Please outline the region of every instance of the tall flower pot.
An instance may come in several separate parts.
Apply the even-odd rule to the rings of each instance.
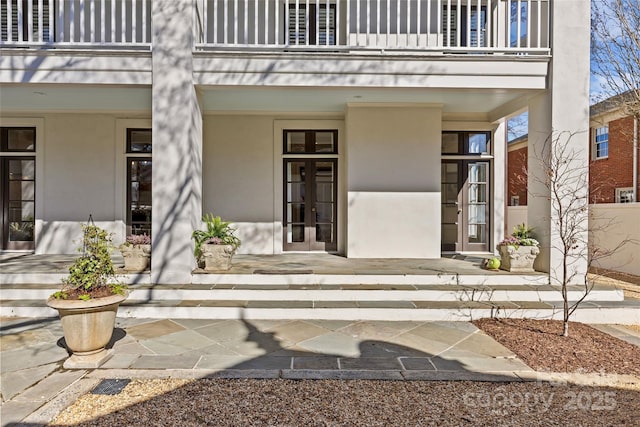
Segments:
[[[112,336],[115,325],[116,314],[119,304],[127,298],[128,292],[123,295],[115,295],[87,300],[66,300],[50,297],[47,301],[48,306],[58,310],[62,325],[66,346],[73,354],[65,362],[63,366],[67,369],[91,369],[99,367],[111,357],[111,352],[105,349]]]
[[[203,266],[204,270],[209,271],[225,271],[230,269],[232,265],[232,258],[235,253],[236,247],[232,245],[210,244],[204,244],[201,246]]]
[[[533,265],[536,258],[540,252],[538,246],[525,246],[503,245],[498,245],[497,248],[501,257],[501,269],[511,272],[526,273],[535,272]]]
[[[119,248],[123,256],[125,265],[124,266],[124,270],[130,272],[140,272],[145,270],[149,267],[151,254],[151,244],[141,244],[139,245],[121,245]]]

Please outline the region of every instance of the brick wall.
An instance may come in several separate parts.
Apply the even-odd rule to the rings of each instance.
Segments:
[[[633,187],[633,117],[626,117],[609,122],[609,134],[608,157],[590,161],[590,203],[615,203],[615,188]],[[591,129],[590,138],[590,157],[594,160],[593,129]]]
[[[524,147],[510,151],[508,151],[507,186],[508,194],[507,201],[508,205],[512,205],[511,200],[511,196],[519,196],[519,204],[522,206],[527,205],[527,178],[526,173],[528,149],[525,145]]]

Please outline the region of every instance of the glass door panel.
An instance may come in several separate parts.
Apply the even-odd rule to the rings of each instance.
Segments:
[[[467,179],[466,186],[467,188],[465,204],[467,205],[467,234],[465,241],[466,250],[483,251],[488,250],[488,220],[488,192],[489,188],[488,177],[489,162],[468,162],[467,167]]]
[[[151,235],[152,195],[152,162],[150,158],[128,158],[127,163],[128,188],[127,199],[128,208],[127,213],[128,234],[134,234],[139,235],[144,234]]]
[[[337,204],[337,159],[284,159],[285,174],[284,179],[284,210],[285,214],[284,223],[284,249],[300,251],[319,250],[332,251],[337,249],[336,228]]]
[[[441,168],[441,216],[442,226],[441,230],[442,250],[459,252],[470,251],[484,252],[489,250],[489,162],[479,162],[467,160],[443,160]]]
[[[2,248],[10,250],[25,250],[34,249],[35,232],[35,157],[3,157],[1,171],[2,177]]]

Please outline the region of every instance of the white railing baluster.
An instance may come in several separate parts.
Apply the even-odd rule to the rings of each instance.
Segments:
[[[95,43],[96,41],[96,0],[91,0],[89,3],[89,12],[91,15],[89,21],[89,36],[91,39],[91,43]]]
[[[228,1],[230,0],[222,0],[224,1],[223,6],[223,36],[224,44],[228,44],[228,23],[229,19],[228,10]]]
[[[352,45],[350,40],[351,16],[351,0],[346,0],[346,44],[350,46]]]
[[[407,47],[408,47],[410,43],[411,23],[411,6],[410,8],[411,2],[409,1],[407,2],[406,3],[406,39],[405,43]]]
[[[517,29],[517,33],[516,37],[517,43],[516,47],[520,48],[521,46],[521,0],[517,0],[517,8],[516,15],[517,23],[516,27]]]
[[[336,19],[335,36],[334,34],[335,40],[335,44],[338,45],[342,45],[341,39],[340,34],[341,36],[341,30],[342,26],[341,19],[341,4],[340,0],[336,1]]]
[[[116,2],[113,0],[111,0],[111,4],[110,17],[111,17],[110,24],[110,41],[111,43],[115,43],[116,39]]]
[[[381,12],[381,0],[377,0],[376,3],[377,7],[376,14],[377,23],[376,21],[376,46],[380,46],[380,38]]]
[[[541,47],[541,31],[542,27],[541,22],[541,11],[542,5],[540,0],[538,0],[537,5],[537,42],[536,47],[539,48]]]
[[[33,0],[28,0],[27,5],[27,40],[25,41],[33,41],[33,12],[32,14],[33,8]]]
[[[507,46],[511,48],[511,0],[507,0],[507,10],[505,10],[505,14],[507,19],[507,33],[505,37],[507,41]]]
[[[79,40],[81,43],[86,41],[85,36],[85,14],[86,16],[85,0],[81,0],[80,3],[80,29]]]
[[[126,42],[126,32],[127,28],[126,19],[127,14],[126,13],[126,4],[125,2],[121,2],[121,40],[119,40],[123,43]]]
[[[238,17],[238,0],[234,0],[234,20],[233,35],[234,33],[233,42],[234,44],[238,44],[238,28],[239,24]]]
[[[420,45],[421,23],[421,10],[422,2],[421,0],[417,0],[416,11],[416,46],[419,47]]]
[[[400,1],[396,1],[396,29],[396,46],[399,47],[400,45],[400,25],[401,21],[400,12]]]
[[[274,44],[279,46],[280,42],[280,23],[279,25],[281,11],[276,2],[274,10],[275,18],[275,26],[274,37],[275,37]]]
[[[305,45],[310,45],[310,41],[311,31],[314,30],[310,28],[311,20],[311,13],[309,3],[310,0],[306,0],[305,9]]]
[[[492,21],[492,0],[487,0],[487,26],[485,38],[486,40],[486,46],[488,47],[492,47],[495,45],[493,40]]]
[[[43,0],[38,0],[37,9],[38,7],[38,42],[43,42],[44,24],[44,20],[43,13],[44,11]]]
[[[531,0],[527,0],[527,17],[526,15],[527,21],[527,48],[531,48]]]
[[[264,43],[265,45],[269,45],[269,2],[265,0],[264,17]]]
[[[147,0],[142,0],[142,5],[141,9],[142,17],[142,34],[141,41],[142,43],[146,43],[151,41],[147,39]]]
[[[391,10],[390,0],[387,0],[386,5],[387,12],[386,15],[386,37],[385,46],[388,47],[389,45],[391,30],[390,31],[391,21],[391,16],[390,18],[391,12],[390,14]]]
[[[218,32],[219,23],[218,22],[218,0],[214,0],[213,9],[213,26],[212,24],[213,32],[213,41],[215,44],[219,43]]]
[[[371,11],[370,4],[371,0],[366,0],[365,17],[366,15],[366,37],[365,35],[366,44],[368,45],[370,44],[371,26]]]
[[[106,23],[106,0],[100,0],[100,43],[105,43],[106,41],[106,27],[105,29]]]
[[[13,20],[8,18],[7,21],[7,39],[8,43],[13,41],[13,36],[12,32],[13,28]],[[7,13],[7,17],[13,17],[13,12],[12,1],[10,0],[6,0]]]
[[[326,10],[325,17],[325,45],[330,45],[330,21],[331,23],[330,16],[331,16],[330,1],[326,0],[325,6]],[[337,38],[337,28],[334,28],[334,38]],[[338,6],[336,2],[336,10]],[[335,41],[335,44],[337,44],[337,41]]]
[[[431,16],[432,0],[427,0],[427,4],[426,21],[427,22],[426,29],[426,46],[431,47],[430,44],[429,37],[431,34]]]
[[[137,0],[132,0],[131,18],[132,22],[131,41],[133,44],[137,41],[139,33],[138,33],[140,28],[140,24],[138,20],[137,7]]]
[[[355,0],[356,2],[356,12],[355,10],[356,16],[356,43],[359,47],[360,43],[360,0]]]
[[[248,22],[249,18],[248,13],[248,0],[245,0],[244,3],[244,33],[244,37],[243,44],[249,44],[248,39]],[[257,31],[257,27],[256,30],[254,31]]]
[[[315,20],[316,24],[314,29],[316,36],[316,45],[320,45],[320,8],[319,1],[321,0],[315,0],[315,5],[316,9],[315,14],[316,15]],[[309,6],[307,6],[307,14],[310,15],[311,9],[310,11]],[[311,29],[308,30],[309,36],[311,33]],[[309,4],[309,0],[307,0],[307,4]]]

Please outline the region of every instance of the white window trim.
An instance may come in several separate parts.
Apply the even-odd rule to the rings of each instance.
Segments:
[[[625,187],[623,188],[616,188],[615,191],[615,203],[632,203],[636,201],[632,199],[634,195],[633,187]],[[622,196],[625,195],[630,195],[632,200],[628,201],[622,201]]]
[[[592,159],[595,160],[607,159],[609,150],[609,140],[610,142],[609,133],[609,128],[608,124],[604,124],[593,128],[592,147]],[[598,144],[596,140],[597,134],[598,129],[606,128],[607,132],[607,156],[598,156]]]

